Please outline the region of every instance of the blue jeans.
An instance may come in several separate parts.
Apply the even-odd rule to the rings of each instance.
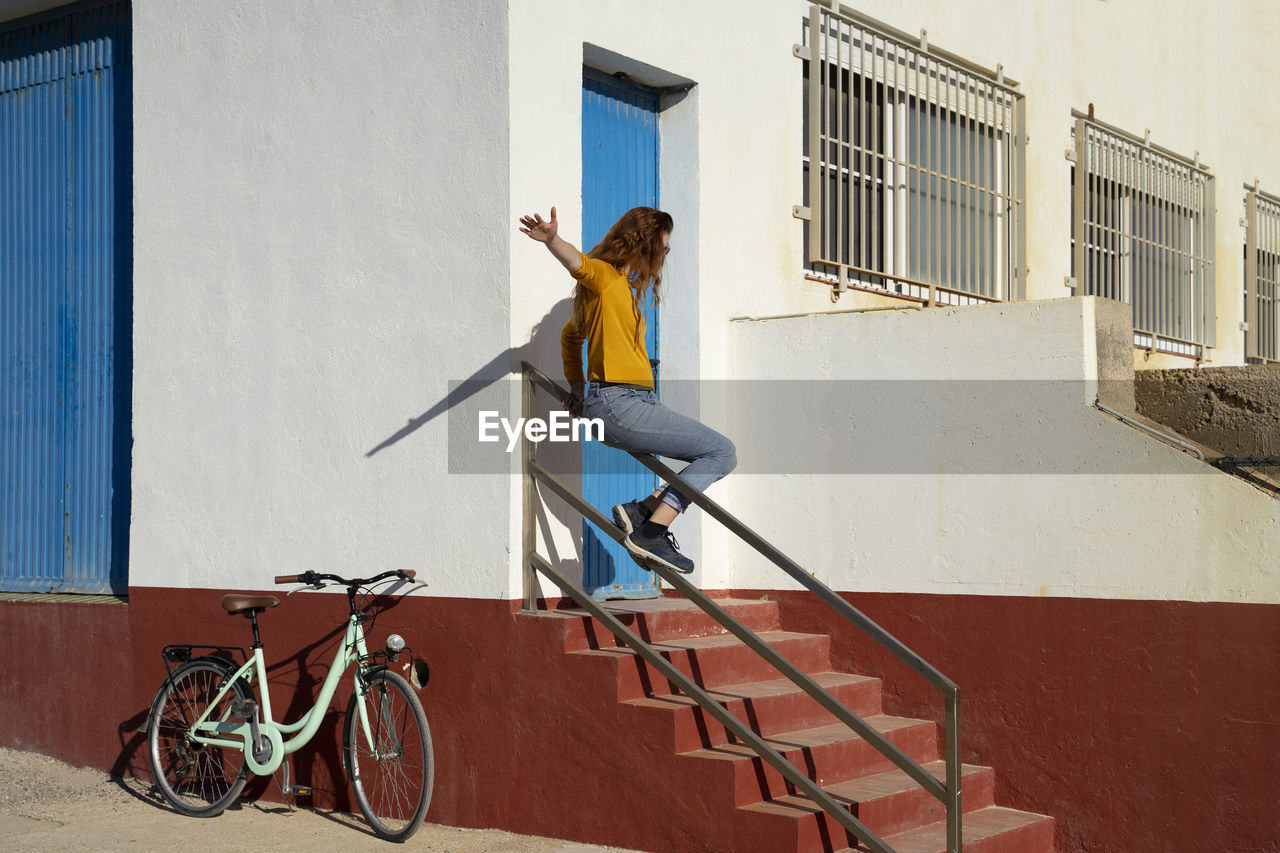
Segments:
[[[690,463],[679,473],[687,482],[701,491],[731,472],[737,464],[734,444],[723,435],[695,420],[672,410],[660,402],[653,391],[636,387],[619,385],[600,387],[593,383],[584,399],[583,416],[600,419],[604,425],[604,442],[610,446],[635,452],[645,452]],[[668,484],[662,491],[661,500],[682,513],[692,501]]]

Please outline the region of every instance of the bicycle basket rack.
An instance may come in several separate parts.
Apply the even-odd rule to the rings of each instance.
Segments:
[[[194,650],[210,652],[215,656],[222,657],[230,663],[236,663],[234,652],[239,655],[239,664],[247,663],[248,657],[246,650],[242,647],[181,643],[165,645],[162,650],[162,656],[166,669],[166,679],[171,679],[174,671],[174,665],[180,665],[192,659]]]

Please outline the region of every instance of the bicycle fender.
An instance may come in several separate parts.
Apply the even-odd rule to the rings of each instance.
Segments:
[[[227,659],[215,656],[199,656],[188,659],[168,674],[157,691],[138,730],[140,732],[148,731],[158,705],[174,674],[192,663],[207,663],[215,665],[222,669],[224,679],[235,673],[239,667]],[[252,686],[241,679],[252,696]]]

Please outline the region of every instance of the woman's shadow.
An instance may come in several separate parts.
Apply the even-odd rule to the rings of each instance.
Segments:
[[[531,329],[528,341],[520,347],[508,349],[497,355],[466,379],[459,382],[451,381],[446,395],[418,415],[409,419],[407,424],[366,452],[366,458],[371,458],[405,439],[440,416],[448,413],[511,376],[520,377],[522,372],[521,363],[527,361],[532,364],[545,364],[554,357],[557,363],[559,358],[559,332],[569,317],[571,300],[565,299],[558,303]],[[539,413],[544,414],[549,410],[547,395],[539,395]]]
[[[526,344],[503,351],[462,381],[450,381],[447,394],[364,454],[369,459],[412,436],[415,432],[445,414],[449,419],[449,442],[465,446],[449,447],[450,471],[509,476],[509,459],[504,451],[508,438],[497,428],[498,441],[493,445],[494,453],[478,463],[474,456],[476,437],[475,419],[481,408],[502,411],[510,400],[520,398],[506,382],[521,382],[523,361],[539,367],[561,364],[560,332],[571,313],[571,300],[566,298],[554,305],[548,313],[531,328]],[[539,488],[535,500],[536,521],[550,564],[579,586],[584,582],[583,562],[579,555],[586,553],[585,548],[594,548],[608,557],[607,564],[593,569],[592,586],[607,586],[616,575],[611,556],[597,544],[605,538],[582,518],[581,514],[549,489]],[[538,445],[538,462],[579,496],[583,490],[581,446],[578,442],[543,442]],[[547,420],[552,412],[564,411],[561,402],[540,388],[534,399],[534,416]],[[572,536],[573,553],[566,557],[559,556],[550,519],[555,518]],[[514,412],[507,416],[512,423],[520,413]],[[559,374],[559,369],[544,372]]]

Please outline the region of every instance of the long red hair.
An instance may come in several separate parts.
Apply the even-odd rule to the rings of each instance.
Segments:
[[[663,235],[672,233],[674,222],[669,213],[643,206],[630,209],[617,220],[602,240],[587,253],[589,257],[605,261],[629,277],[633,298],[633,307],[637,320],[635,334],[639,341],[639,320],[646,291],[652,286],[655,308],[660,300],[661,270],[665,262],[666,250],[663,244]],[[590,292],[579,282],[575,287],[573,296],[572,319],[578,329],[584,333],[586,329],[585,314]]]

